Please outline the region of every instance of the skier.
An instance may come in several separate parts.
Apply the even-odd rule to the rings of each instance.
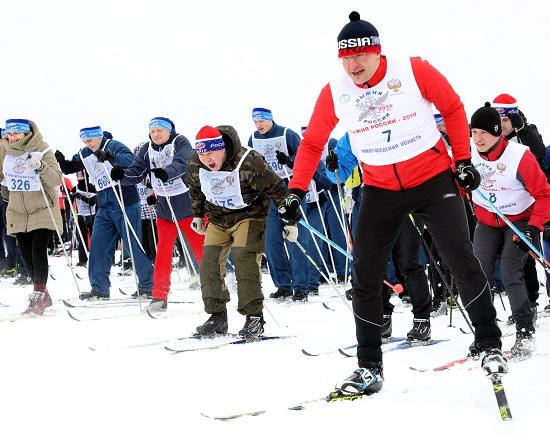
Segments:
[[[6,214],[7,234],[15,235],[23,259],[32,279],[34,290],[29,297],[29,305],[22,315],[34,314],[42,315],[47,307],[52,306],[52,300],[46,286],[48,278],[48,262],[47,249],[52,231],[63,228],[55,187],[61,184],[62,174],[51,150],[43,138],[35,123],[26,119],[8,119],[6,123],[7,138],[2,140],[0,148],[0,181],[5,180],[10,193]]]
[[[274,204],[271,203],[265,231],[266,243],[266,253],[270,274],[277,291],[270,294],[270,298],[281,299],[292,297],[292,301],[307,301],[308,293],[308,261],[304,261],[303,255],[297,246],[287,243],[286,250],[282,234],[283,225]],[[287,181],[292,172],[293,161],[300,143],[300,138],[297,133],[290,129],[279,125],[274,121],[271,110],[257,107],[252,110],[252,117],[257,131],[252,134],[247,145],[261,154],[276,174]],[[307,245],[307,231],[299,228],[298,240],[302,246]]]
[[[111,178],[116,181],[120,181],[121,185],[136,185],[150,173],[152,186],[157,196],[157,227],[159,237],[153,277],[153,290],[152,299],[148,309],[152,311],[165,311],[171,282],[172,260],[175,240],[178,236],[178,231],[174,217],[183,235],[191,247],[196,265],[201,262],[202,256],[203,237],[195,233],[190,227],[192,216],[190,205],[189,189],[183,180],[187,169],[188,159],[192,151],[191,145],[186,137],[176,132],[175,123],[166,117],[155,117],[149,121],[149,133],[150,141],[142,147],[132,164],[125,169],[115,165],[111,172]]]
[[[512,96],[508,94],[501,94],[494,98],[492,105],[499,113],[501,121],[502,132],[507,140],[517,142],[528,147],[536,158],[542,169],[544,167],[545,147],[541,136],[537,128],[534,124],[529,124],[525,115],[519,108],[517,100]],[[537,314],[540,285],[537,273],[535,260],[529,255],[525,262],[523,273],[534,319],[536,320]],[[514,317],[510,316],[509,322],[513,323]]]
[[[192,228],[200,234],[205,234],[203,258],[200,268],[201,291],[206,313],[212,316],[195,330],[200,335],[225,334],[228,329],[226,304],[231,298],[224,281],[225,265],[231,249],[233,254],[238,296],[238,312],[247,318],[239,334],[249,340],[258,339],[264,331],[263,298],[261,287],[261,256],[264,249],[264,234],[270,199],[279,204],[283,202],[288,193],[286,185],[259,153],[249,148],[241,146],[237,133],[233,127],[225,125],[216,127],[206,126],[200,129],[196,137],[196,148],[189,160],[186,182],[190,189],[193,216]],[[290,242],[297,239],[297,227],[285,227],[285,235]]]
[[[421,58],[398,58],[382,56],[379,34],[373,25],[365,21],[354,11],[338,36],[339,55],[344,71],[322,89],[294,163],[294,176],[289,185],[290,193],[280,211],[283,219],[289,223],[298,221],[297,211],[329,135],[340,119],[350,135],[351,146],[361,165],[364,188],[354,247],[353,307],[356,325],[358,368],[352,375],[337,385],[333,396],[371,394],[381,390],[383,383],[383,370],[381,344],[382,311],[381,288],[387,260],[398,229],[411,211],[422,217],[438,246],[442,257],[455,277],[463,303],[475,328],[475,343],[481,354],[482,365],[488,374],[507,372],[507,364],[501,352],[501,332],[496,323],[496,312],[492,304],[489,285],[475,256],[469,239],[463,204],[455,180],[464,188],[472,191],[479,186],[480,176],[471,163],[468,125],[464,109],[459,97],[441,73]],[[432,102],[445,120],[457,169],[454,176],[450,172],[451,161],[433,117]]]
[[[77,222],[83,241],[78,236],[78,252],[79,260],[76,266],[87,267],[88,258],[86,252],[89,252],[89,239],[91,239],[94,218],[96,211],[96,194],[95,187],[89,182],[85,171],[80,171],[76,173],[77,177],[77,185],[70,190],[71,199],[75,201],[76,205]]]
[[[550,218],[550,186],[535,157],[527,147],[506,139],[501,134],[500,114],[488,104],[477,110],[471,118],[472,140],[472,162],[481,174],[482,178],[480,189],[493,204],[537,247],[544,225]],[[535,347],[533,317],[523,274],[523,267],[530,249],[495,212],[492,206],[479,196],[474,194],[473,199],[475,212],[478,220],[474,236],[474,251],[482,266],[486,276],[493,276],[495,260],[500,256],[502,280],[510,302],[516,328],[516,341],[511,350],[514,356],[527,357],[531,354]]]
[[[63,173],[68,174],[77,172],[85,169],[96,190],[97,210],[95,217],[90,245],[90,255],[88,263],[88,274],[91,286],[91,291],[80,294],[81,299],[93,300],[110,298],[110,271],[117,241],[121,238],[127,247],[130,241],[135,261],[135,267],[138,280],[139,295],[150,298],[152,282],[152,264],[137,243],[135,235],[140,236],[140,209],[136,186],[115,187],[119,196],[122,192],[122,198],[124,205],[124,211],[136,235],[128,228],[130,240],[128,239],[124,215],[114,193],[109,175],[112,164],[123,166],[127,166],[131,164],[134,158],[133,153],[121,142],[106,137],[100,126],[81,128],[80,137],[85,146],[68,161],[60,151],[56,151],[55,155]],[[137,298],[138,291],[132,295]]]

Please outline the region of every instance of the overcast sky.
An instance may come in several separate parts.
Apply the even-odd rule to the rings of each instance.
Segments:
[[[192,141],[202,125],[233,124],[244,142],[253,130],[250,112],[255,105],[272,108],[276,122],[297,130],[308,121],[319,91],[341,65],[337,62],[336,37],[353,9],[379,29],[384,55],[418,55],[428,60],[447,77],[464,102],[468,116],[486,101],[501,93],[510,93],[518,99],[520,107],[550,143],[550,121],[547,114],[550,29],[550,7],[547,2],[531,0],[391,1],[303,1],[295,0],[261,1],[237,0],[192,1],[146,0],[20,0],[2,3],[0,43],[3,58],[0,118],[21,117],[35,120],[48,143],[68,154],[80,147],[78,132],[81,127],[99,124],[131,148],[147,139],[149,118],[164,115],[175,121],[178,130]]]

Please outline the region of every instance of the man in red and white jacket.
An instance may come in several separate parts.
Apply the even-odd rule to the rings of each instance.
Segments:
[[[500,256],[502,281],[507,293],[516,327],[516,341],[512,348],[512,355],[520,357],[528,357],[534,349],[534,319],[525,283],[523,270],[529,248],[501,218],[492,207],[499,209],[535,246],[539,246],[540,234],[544,228],[544,224],[550,219],[550,186],[535,157],[528,147],[508,140],[502,135],[500,113],[488,103],[473,114],[471,124],[473,142],[472,151],[472,162],[481,175],[480,191],[484,193],[487,201],[477,194],[473,195],[474,208],[478,221],[474,235],[474,252],[480,261],[486,276],[493,276],[496,260]]]
[[[357,352],[359,369],[337,386],[333,396],[377,393],[383,385],[381,339],[382,311],[382,284],[387,260],[401,225],[411,211],[421,217],[435,240],[442,257],[453,273],[464,305],[475,328],[475,346],[482,353],[482,366],[489,368],[488,360],[496,360],[495,366],[501,373],[507,370],[506,362],[501,353],[501,333],[496,323],[496,313],[491,300],[489,285],[475,256],[469,238],[464,209],[455,181],[468,190],[478,188],[480,176],[471,163],[468,124],[462,102],[444,76],[427,62],[419,58],[396,58],[382,55],[378,31],[371,23],[361,20],[358,12],[352,12],[338,37],[339,56],[344,69],[322,89],[295,160],[294,177],[289,184],[290,194],[281,209],[282,218],[291,222],[297,219],[296,210],[307,189],[330,133],[339,121],[343,122],[349,134],[351,148],[360,164],[364,186],[354,245],[353,305],[358,343]],[[457,169],[454,178],[450,171],[451,161],[433,117],[432,104],[439,110],[446,125]]]

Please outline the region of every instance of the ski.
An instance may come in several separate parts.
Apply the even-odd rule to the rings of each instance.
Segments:
[[[16,314],[12,314],[4,316],[0,316],[0,322],[14,322],[22,320],[35,319],[46,317],[55,316],[58,312],[54,309],[52,310],[47,310],[41,315],[36,315],[32,314],[30,315]]]
[[[304,410],[313,405],[338,401],[354,401],[362,398],[368,395],[358,395],[346,396],[336,395],[332,394],[326,397],[316,398],[300,402],[296,404],[288,406],[268,408],[224,415],[213,415],[203,412],[199,413],[206,418],[223,421],[227,421],[236,419],[247,416],[258,416],[275,410],[286,409],[292,411],[299,411]]]
[[[304,348],[301,349],[302,353],[307,356],[315,357],[325,355],[333,354],[339,352],[341,350],[345,352],[352,349],[357,347],[357,344],[353,344],[348,346],[344,347],[330,349],[325,351],[318,351],[308,350]],[[382,344],[385,344],[405,341],[407,339],[404,337],[392,337],[388,339],[383,339]]]
[[[499,412],[503,421],[512,420],[512,416],[508,401],[505,392],[504,387],[501,380],[501,376],[497,374],[494,374],[489,377],[492,384],[494,394],[498,404]]]
[[[67,309],[67,313],[69,317],[73,320],[78,322],[83,321],[95,321],[102,320],[115,319],[136,316],[140,316],[145,313],[141,310],[137,310],[121,312],[114,312],[110,314],[88,316],[90,315],[82,315],[71,310],[72,309]]]
[[[428,346],[435,345],[440,343],[449,341],[449,339],[445,339],[433,340],[423,342],[410,342],[404,341],[395,346],[383,351],[384,352],[389,352],[397,350],[402,350],[424,346]],[[338,351],[340,354],[346,357],[356,357],[356,352],[351,351],[340,348]]]
[[[164,346],[165,350],[169,351],[173,354],[203,350],[211,350],[231,345],[250,344],[269,340],[273,340],[289,338],[293,336],[261,336],[256,340],[247,340],[237,335],[230,334],[217,337],[209,338],[210,337],[193,336],[188,339],[181,339],[172,343],[168,344]]]
[[[127,299],[110,299],[90,301],[86,301],[67,299],[69,300],[63,300],[64,305],[69,308],[83,308],[87,309],[92,308],[103,308],[120,307],[135,306],[140,304],[137,299]],[[194,304],[194,301],[168,301],[168,304]],[[141,300],[142,304],[146,304],[147,301]]]

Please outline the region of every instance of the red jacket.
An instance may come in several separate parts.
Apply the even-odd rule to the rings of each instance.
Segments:
[[[418,57],[410,58],[415,80],[423,97],[434,104],[444,118],[455,161],[470,159],[469,128],[463,104],[444,76],[426,61]],[[411,159],[390,165],[376,166],[362,164],[363,180],[364,184],[390,190],[404,190],[417,186],[449,168],[452,162],[441,139],[434,147]],[[307,191],[307,187],[317,167],[321,154],[330,134],[339,121],[335,114],[330,86],[328,83],[321,91],[296,156],[293,171],[293,177],[288,187]],[[387,62],[385,57],[381,55],[379,68],[368,82],[367,87],[374,86],[383,80],[386,74]]]
[[[522,213],[515,215],[505,215],[511,222],[515,222],[523,220],[528,220],[528,225],[536,227],[542,232],[544,228],[544,224],[550,219],[550,188],[545,175],[542,171],[536,158],[528,149],[520,161],[516,177],[535,200],[533,204]],[[473,203],[474,211],[478,220],[486,225],[494,227],[507,227],[506,223],[495,213]],[[500,142],[495,149],[490,152],[487,156],[480,154],[482,158],[491,161],[498,160],[510,142],[506,138],[502,137]]]

